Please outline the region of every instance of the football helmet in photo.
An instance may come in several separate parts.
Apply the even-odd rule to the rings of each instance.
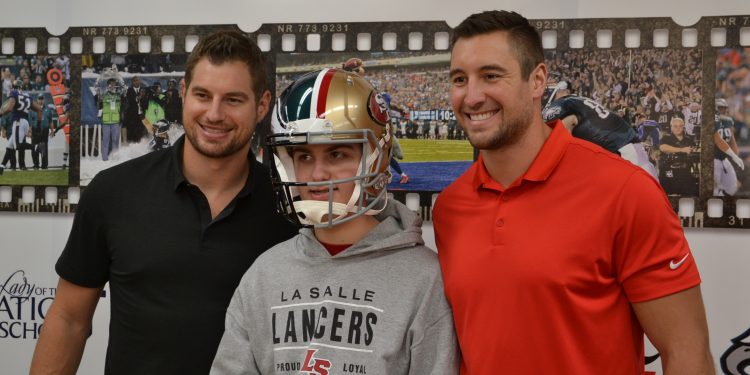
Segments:
[[[303,75],[286,88],[277,99],[272,116],[272,129],[267,141],[272,181],[279,211],[291,221],[301,226],[316,227],[329,227],[345,222],[362,215],[375,215],[386,206],[386,187],[391,178],[389,167],[392,140],[389,124],[388,106],[378,91],[366,80],[355,73],[337,69],[324,69]],[[317,144],[354,144],[362,149],[358,170],[354,177],[335,180],[301,182],[296,179],[290,148]],[[298,187],[328,187],[328,201],[301,200]],[[353,192],[347,203],[334,202],[333,193],[338,184],[351,183],[355,184]]]
[[[152,125],[153,137],[149,144],[149,149],[153,151],[160,150],[171,146],[168,131],[173,124],[164,119],[162,119],[153,124]]]

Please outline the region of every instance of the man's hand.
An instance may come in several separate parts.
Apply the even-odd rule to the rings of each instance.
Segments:
[[[744,170],[745,166],[743,160],[736,155],[734,155],[733,158],[732,158],[735,163],[739,166],[741,170]]]
[[[743,160],[730,148],[725,152],[732,160],[736,165],[740,167],[741,170],[744,170],[745,166]]]

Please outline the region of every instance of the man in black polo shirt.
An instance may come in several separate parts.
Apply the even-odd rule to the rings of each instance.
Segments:
[[[104,285],[109,281],[111,296],[111,322],[105,374],[207,374],[223,332],[226,309],[240,278],[261,252],[296,233],[295,228],[276,213],[267,169],[255,160],[250,150],[250,139],[256,125],[267,113],[270,100],[263,57],[258,47],[243,35],[235,32],[219,32],[204,39],[196,46],[188,61],[183,92],[185,138],[179,139],[172,148],[154,152],[99,173],[83,193],[68,242],[56,265],[60,277],[56,298],[49,311],[32,362],[31,373],[74,373],[79,364],[94,311]]]

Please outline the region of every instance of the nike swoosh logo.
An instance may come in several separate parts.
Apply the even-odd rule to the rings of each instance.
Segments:
[[[671,270],[675,270],[681,266],[686,260],[689,257],[690,253],[687,253],[682,259],[677,262],[674,262],[674,260],[670,261],[670,262],[669,266]]]

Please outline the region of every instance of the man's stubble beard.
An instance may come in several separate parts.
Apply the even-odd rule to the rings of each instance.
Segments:
[[[491,133],[477,136],[463,128],[471,145],[476,148],[482,150],[498,150],[516,144],[526,133],[532,121],[533,116],[530,110],[525,110],[512,118],[503,118],[499,127],[492,129]],[[505,115],[504,111],[501,115]]]
[[[224,158],[235,154],[241,151],[243,147],[249,143],[252,137],[252,132],[250,132],[248,137],[243,137],[247,139],[238,139],[236,138],[232,139],[226,144],[218,148],[213,145],[205,145],[200,142],[196,134],[199,130],[199,125],[195,124],[193,129],[189,131],[185,129],[185,135],[195,150],[200,154],[206,157],[213,158]]]

